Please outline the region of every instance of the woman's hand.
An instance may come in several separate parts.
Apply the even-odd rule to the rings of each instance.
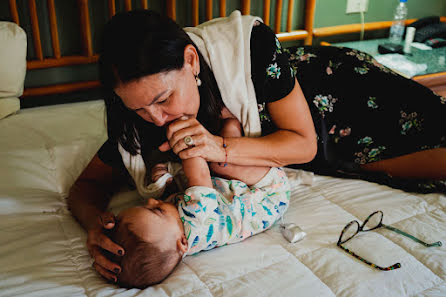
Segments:
[[[91,256],[94,260],[93,266],[97,271],[101,275],[108,280],[113,282],[117,282],[117,276],[121,271],[121,267],[107,258],[103,253],[103,249],[118,256],[124,256],[124,249],[115,243],[104,233],[104,229],[111,230],[115,225],[114,215],[110,212],[106,212],[99,217],[100,223],[97,228],[95,228],[88,230],[87,248]]]
[[[167,141],[160,146],[159,149],[164,152],[170,149],[182,159],[187,159],[195,157],[201,157],[210,162],[225,162],[225,151],[223,147],[223,137],[213,135],[194,118],[189,119],[178,119],[170,124],[167,129]],[[188,136],[192,137],[193,145],[188,146],[183,139]]]

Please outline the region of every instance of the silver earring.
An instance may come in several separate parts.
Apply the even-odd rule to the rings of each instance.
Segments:
[[[201,80],[198,76],[198,74],[196,74],[195,77],[196,83],[199,88],[202,84],[202,81]]]

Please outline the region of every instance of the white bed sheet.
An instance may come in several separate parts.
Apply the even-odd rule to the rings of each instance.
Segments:
[[[101,101],[88,102],[21,110],[18,114],[0,121],[0,296],[256,296],[446,296],[446,246],[427,248],[389,230],[380,230],[359,234],[347,244],[349,248],[378,265],[390,265],[400,261],[402,268],[392,271],[384,272],[372,269],[335,246],[341,230],[352,219],[362,220],[375,210],[384,211],[384,223],[392,225],[428,242],[441,241],[446,245],[446,196],[439,194],[414,194],[363,181],[316,176],[312,186],[294,185],[289,209],[284,221],[297,223],[307,234],[303,241],[293,244],[287,242],[276,227],[242,242],[187,257],[167,280],[161,284],[142,291],[137,289],[127,290],[108,283],[99,276],[91,266],[91,261],[85,245],[86,233],[71,216],[66,207],[65,198],[71,185],[106,138],[104,107]],[[139,203],[138,195],[133,191],[123,191],[113,199],[111,208],[115,210]]]

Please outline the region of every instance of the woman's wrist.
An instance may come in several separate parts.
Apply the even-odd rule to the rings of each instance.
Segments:
[[[219,162],[218,165],[222,167],[226,167],[228,163],[228,155],[227,146],[227,142],[225,137],[220,137],[222,138],[222,142],[221,147],[223,148],[224,160],[223,162]]]
[[[218,137],[219,155],[218,162],[221,163],[225,162],[226,156],[226,150],[225,146],[227,146],[225,137],[219,136]]]

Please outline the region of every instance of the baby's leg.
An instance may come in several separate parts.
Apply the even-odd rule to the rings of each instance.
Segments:
[[[258,166],[242,166],[228,163],[225,167],[222,163],[210,162],[209,166],[211,170],[215,175],[228,179],[233,179],[242,181],[248,185],[252,185],[256,183],[262,179],[266,174],[269,171],[270,167]],[[239,121],[234,118],[230,118],[225,120],[223,127],[221,131],[220,136],[227,137],[242,137],[242,128]]]

